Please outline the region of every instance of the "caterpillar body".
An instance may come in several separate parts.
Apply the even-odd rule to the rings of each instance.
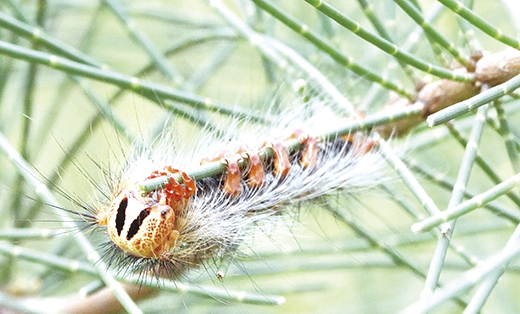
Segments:
[[[171,137],[165,134],[152,145],[136,145],[128,163],[121,172],[111,194],[110,204],[100,204],[97,215],[90,217],[98,227],[105,228],[110,239],[106,245],[109,263],[121,272],[134,272],[152,274],[156,276],[175,278],[209,260],[221,260],[234,256],[239,245],[247,238],[251,227],[272,222],[275,217],[285,214],[290,206],[341,189],[348,192],[376,184],[380,177],[378,170],[382,160],[377,151],[375,141],[366,135],[360,133],[338,136],[330,141],[321,141],[319,136],[346,123],[349,119],[341,118],[327,106],[321,104],[312,109],[286,111],[270,126],[244,126],[244,121],[236,121],[231,125],[227,125],[227,134],[214,137],[211,132],[206,132],[196,146],[185,149],[188,153],[183,153],[173,145]],[[216,162],[225,165],[225,174],[193,180],[188,171],[208,162]],[[155,190],[143,191],[142,185],[159,177],[165,178],[165,185]],[[292,152],[283,145],[286,140],[296,141],[300,148]],[[260,157],[261,152],[272,150],[272,158]],[[246,160],[247,166],[239,167]]]

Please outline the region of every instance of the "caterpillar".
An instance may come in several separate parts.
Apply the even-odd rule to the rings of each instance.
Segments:
[[[383,158],[377,153],[377,141],[362,133],[342,134],[326,138],[320,135],[329,134],[345,125],[350,119],[337,113],[331,104],[311,99],[312,105],[295,103],[292,110],[283,111],[270,125],[250,125],[240,117],[225,126],[226,132],[218,136],[208,128],[195,146],[183,151],[175,148],[167,129],[158,140],[137,144],[127,163],[112,185],[109,202],[97,204],[95,213],[86,216],[90,224],[106,231],[109,239],[105,247],[110,264],[120,271],[146,273],[175,278],[211,259],[217,260],[232,257],[253,226],[267,223],[285,211],[281,208],[321,196],[335,190],[354,191],[359,188],[375,185],[383,179],[378,171]],[[516,71],[497,72],[492,70],[500,63],[514,64],[519,52],[512,49],[489,56],[477,56],[476,73],[479,84],[441,80],[421,86],[414,103],[408,99],[392,99],[381,111],[391,116],[391,110],[415,106],[420,109],[421,115],[389,124],[377,126],[375,130],[387,138],[392,134],[402,135],[428,115],[477,92],[478,84],[495,85],[513,76]],[[189,171],[209,162],[225,169],[225,174],[210,177],[192,178]],[[155,189],[142,188],[158,178],[164,184]],[[291,148],[283,146],[283,140],[292,141]]]
[[[110,240],[104,246],[109,263],[120,272],[134,272],[162,277],[176,278],[210,260],[223,260],[232,258],[253,227],[270,223],[276,217],[285,214],[288,207],[339,189],[349,192],[375,184],[380,177],[378,170],[382,160],[377,153],[377,142],[364,133],[346,134],[327,141],[320,139],[319,135],[331,132],[347,122],[348,118],[340,118],[322,102],[310,109],[286,111],[270,126],[245,127],[244,121],[237,120],[224,135],[217,137],[207,131],[190,153],[182,153],[174,147],[171,136],[163,135],[152,145],[135,145],[133,153],[113,186],[109,203],[98,204],[96,214],[88,216],[90,224],[105,230]],[[225,167],[224,174],[202,178],[195,180],[188,175],[190,169],[198,168],[199,164],[214,164]],[[163,186],[147,191],[141,186],[158,179],[163,179]],[[292,142],[296,149],[286,148],[287,142]],[[257,137],[263,133],[264,139]]]

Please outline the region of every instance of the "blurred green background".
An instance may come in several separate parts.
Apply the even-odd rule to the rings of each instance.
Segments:
[[[213,99],[232,108],[243,108],[264,116],[298,104],[297,98],[327,99],[327,94],[294,64],[280,68],[286,57],[275,58],[268,54],[269,42],[254,43],[243,29],[267,36],[291,48],[331,82],[358,109],[369,114],[376,113],[395,94],[339,65],[329,56],[249,1],[81,1],[27,1],[7,0],[0,3],[3,22],[0,26],[0,40],[20,46],[49,53],[49,49],[23,31],[8,29],[4,22],[14,18],[26,25],[37,25],[61,47],[74,47],[111,71]],[[415,221],[394,198],[401,200],[424,214],[422,207],[391,169],[384,170],[392,194],[381,187],[352,196],[339,193],[329,196],[336,209],[346,220],[336,218],[319,203],[301,204],[301,209],[290,213],[276,227],[260,229],[243,247],[222,281],[216,279],[212,268],[192,273],[185,282],[228,290],[252,292],[264,296],[284,296],[283,305],[261,305],[187,293],[162,292],[138,304],[147,313],[395,313],[418,301],[425,281],[410,265],[426,273],[437,241],[435,235],[414,235],[409,228]],[[91,181],[103,185],[105,178],[99,166],[113,170],[123,162],[133,139],[151,138],[166,126],[180,143],[192,143],[202,130],[195,120],[225,128],[231,117],[218,113],[195,109],[187,105],[127,90],[116,100],[119,86],[77,76],[81,86],[62,70],[30,63],[3,51],[0,57],[0,131],[37,171],[43,183],[50,179],[68,195],[85,202],[98,197]],[[413,93],[416,84],[439,79],[414,69],[411,78],[395,62],[392,57],[342,27],[303,1],[272,1],[283,10],[306,24],[335,48],[366,68]],[[67,298],[97,279],[92,276],[61,272],[38,261],[32,262],[0,255],[0,290],[22,302],[28,298]],[[15,228],[60,228],[59,218],[39,202],[32,186],[20,179],[17,169],[4,154],[0,154],[0,231]],[[418,164],[433,174],[454,182],[464,150],[443,126],[431,129],[421,124],[408,136],[391,142],[401,157]],[[452,57],[420,33],[416,23],[391,0],[369,0],[369,5],[398,47],[408,46],[415,57],[448,68],[457,67]],[[515,224],[486,210],[480,209],[457,220],[454,241],[468,255],[483,260],[502,249],[514,229]],[[504,50],[506,46],[464,22],[436,1],[408,1],[418,5],[423,16],[432,19],[431,24],[467,56],[476,48],[492,53]],[[505,33],[518,38],[520,11],[514,9],[514,1],[465,1],[479,15]],[[517,288],[519,265],[514,263],[492,293],[482,313],[514,313],[520,311]],[[505,138],[486,125],[478,152],[503,180],[514,174],[505,150]],[[68,233],[48,240],[1,240],[9,243],[81,261],[85,260]],[[374,26],[359,5],[364,2],[331,0],[330,4],[375,34]],[[448,254],[440,281],[449,282],[473,266],[452,249]],[[423,174],[416,173],[416,177],[441,210],[446,209],[451,192]],[[495,185],[476,165],[467,188],[479,194]],[[512,131],[517,127],[519,105],[513,96],[502,100]],[[456,120],[454,125],[467,139],[473,120],[473,115]],[[453,302],[446,302],[431,313],[461,313],[463,308]],[[495,202],[516,212],[519,207],[504,196]],[[60,205],[76,210],[75,205],[57,193]],[[104,102],[107,106],[98,122],[93,122]],[[307,81],[304,89],[298,89],[293,86],[300,79]],[[99,235],[88,235],[94,245],[102,241]],[[402,258],[410,264],[397,263],[389,251]],[[495,109],[489,111],[490,120],[496,121]],[[473,30],[473,38],[466,37],[465,28]],[[461,298],[469,301],[471,292]]]

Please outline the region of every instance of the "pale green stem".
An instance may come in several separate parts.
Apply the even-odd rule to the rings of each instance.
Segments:
[[[430,127],[436,126],[442,124],[460,116],[468,113],[484,105],[512,92],[520,87],[520,75],[518,75],[504,83],[493,87],[471,98],[450,106],[431,115],[426,120]]]
[[[114,0],[100,0],[118,19],[123,25],[125,29],[130,36],[149,56],[159,70],[177,85],[181,85],[184,79],[179,74],[174,72],[164,55],[160,53],[159,49],[155,47],[154,43],[139,30],[135,22],[127,14],[123,8],[121,8],[118,2]]]
[[[354,107],[345,98],[324,75],[311,64],[296,52],[276,39],[261,35],[253,30],[224,5],[222,1],[208,0],[208,3],[214,7],[234,28],[267,58],[274,64],[278,66],[281,70],[290,73],[295,71],[297,76],[302,71],[305,75],[304,80],[310,79],[318,83],[323,91],[329,95],[339,105],[345,107],[348,113],[352,115],[355,114]]]
[[[167,280],[162,280],[158,282],[157,278],[152,276],[130,275],[126,274],[125,276],[117,276],[119,280],[137,285],[178,293],[184,292],[208,298],[217,298],[222,300],[239,302],[257,304],[278,305],[284,302],[284,298],[280,296],[270,295],[266,295],[262,293],[257,293],[242,291],[236,291],[229,289],[222,289],[211,286],[185,284],[180,282]],[[81,273],[99,276],[96,268],[86,263],[73,260],[51,254],[44,252],[32,250],[25,248],[4,243],[0,243],[0,253],[47,266],[53,269],[73,273]]]
[[[65,234],[70,231],[63,229],[59,229],[55,230],[51,229],[39,229],[22,228],[18,229],[14,229],[0,230],[0,240],[15,240],[38,239],[42,239],[53,238],[53,237]]]
[[[350,227],[360,236],[366,239],[372,245],[378,248],[383,252],[389,256],[396,264],[401,265],[411,270],[413,273],[422,278],[426,278],[426,274],[420,267],[420,266],[403,256],[392,247],[387,244],[383,241],[379,240],[372,235],[369,230],[367,230],[357,223],[352,219],[342,214],[328,203],[324,203],[326,204],[322,204],[324,208],[332,214],[337,219],[341,222],[346,224]],[[454,298],[454,302],[455,301],[460,305],[464,307],[467,305],[466,302],[459,298]],[[438,286],[440,284],[437,282]]]
[[[0,305],[2,305],[2,308],[8,308],[16,311],[21,313],[36,314],[56,314],[56,311],[52,310],[47,310],[42,308],[41,304],[37,306],[35,303],[29,304],[21,299],[23,298],[17,298],[9,294],[0,291]]]
[[[413,232],[422,232],[427,231],[442,223],[446,222],[459,217],[481,207],[485,204],[503,195],[520,184],[520,174],[518,174],[497,185],[485,192],[452,208],[449,209],[415,224],[411,227]]]
[[[454,72],[429,63],[419,59],[412,55],[400,49],[399,47],[383,38],[382,38],[371,33],[360,25],[359,23],[352,20],[323,0],[304,0],[334,20],[338,23],[352,32],[400,61],[410,65],[420,70],[433,75],[443,78],[458,81],[471,81],[474,76],[467,74],[458,74]]]
[[[456,279],[438,291],[432,296],[427,299],[418,301],[407,308],[401,313],[404,314],[418,314],[427,313],[442,303],[458,296],[479,282],[489,274],[505,267],[509,262],[520,254],[520,244],[517,239],[510,249],[501,252],[494,255],[483,261],[477,266],[461,275]]]
[[[129,89],[137,93],[141,93],[146,96],[152,98],[158,97],[165,100],[171,100],[181,102],[199,109],[208,110],[230,115],[247,118],[257,121],[265,121],[265,119],[257,115],[248,112],[243,109],[227,107],[224,105],[211,99],[176,89],[163,85],[147,82],[140,79],[105,69],[100,69],[72,61],[53,55],[28,49],[23,47],[0,41],[0,53],[11,57],[41,64],[60,70],[73,75],[82,76],[116,85],[122,88]],[[176,108],[171,105],[164,103],[172,109]]]
[[[440,172],[434,173],[430,170],[426,170],[426,169],[411,161],[406,162],[410,169],[418,173],[425,178],[437,184],[441,187],[448,190],[452,191],[455,187],[455,183],[448,179],[443,177],[446,176]],[[516,224],[520,223],[520,214],[517,210],[512,210],[507,207],[497,204],[488,203],[484,205],[485,207],[496,215],[504,217],[510,221]],[[477,194],[468,190],[464,190],[464,196],[469,199],[475,197]],[[421,220],[425,218],[421,218]]]
[[[448,210],[458,205],[463,199],[465,190],[467,186],[472,168],[474,164],[479,142],[482,134],[483,127],[485,120],[485,116],[488,106],[480,108],[476,116],[473,128],[461,164],[453,191],[448,206]],[[434,292],[437,287],[447,251],[455,226],[455,221],[451,221],[441,227],[441,234],[438,239],[438,242],[433,255],[424,288],[421,294],[421,299],[428,298]]]
[[[485,278],[470,301],[463,314],[476,314],[481,313],[482,308],[485,302],[488,298],[491,292],[504,272],[506,267],[508,263],[505,263],[504,267],[501,267],[494,270]],[[520,238],[520,224],[515,230],[513,234],[508,241],[502,251],[503,254],[509,251],[514,250],[516,245],[518,245]]]
[[[367,117],[363,119],[356,119],[330,132],[322,134],[312,135],[318,137],[324,141],[330,141],[347,134],[353,133],[359,130],[369,129],[375,126],[395,121],[413,116],[419,114],[423,109],[423,104],[419,103],[392,111],[390,111]],[[205,164],[187,174],[194,180],[198,180],[223,173],[226,169],[226,164],[219,161]],[[168,178],[166,177],[160,177],[144,181],[139,184],[139,188],[145,193],[164,188]],[[290,140],[283,143],[289,153],[295,152],[303,147],[297,140]],[[273,156],[273,152],[271,148],[264,148],[259,152],[259,156],[264,160]],[[240,167],[245,167],[248,163],[247,158],[243,158],[239,163]],[[174,179],[182,183],[182,178],[179,174]]]
[[[386,158],[386,160],[394,169],[401,178],[408,188],[422,205],[430,215],[441,212],[440,210],[412,173],[406,166],[403,162],[392,150],[388,143],[385,142],[380,144],[381,152]]]
[[[428,38],[439,44],[447,51],[463,66],[467,67],[471,66],[471,64],[466,57],[463,57],[461,52],[456,49],[454,44],[452,43],[440,33],[435,30],[422,15],[422,14],[416,7],[409,3],[409,0],[393,0],[398,5],[423,29]]]
[[[486,161],[478,153],[476,157],[476,162],[478,165],[491,180],[493,183],[498,184],[503,181],[497,173],[498,172],[494,171],[490,164]],[[467,140],[463,138],[461,134],[454,128],[452,124],[448,123],[445,125],[448,127],[451,134],[463,147],[467,146]],[[507,195],[516,205],[520,207],[520,198],[512,191],[508,191]]]
[[[32,168],[13,148],[2,134],[0,134],[0,147],[11,160],[18,170],[23,176],[26,181],[30,184],[42,200],[51,206],[59,217],[62,217],[62,225],[67,229],[74,230],[78,230],[76,224],[70,220],[66,212],[59,209],[60,207],[51,194],[47,187],[38,180],[35,173]],[[107,268],[106,264],[101,259],[99,253],[95,250],[82,233],[74,233],[74,238],[78,245],[89,261],[94,267],[97,273],[125,309],[130,313],[142,313],[120,284],[114,278]]]
[[[333,47],[333,45],[316,33],[309,29],[307,25],[298,21],[281,10],[280,8],[269,2],[264,0],[252,0],[255,4],[283,23],[297,33],[311,42],[319,49],[326,53],[339,64],[348,68],[357,74],[369,80],[377,83],[384,87],[394,91],[406,98],[412,98],[411,94],[407,92],[400,86],[386,80],[379,75],[369,70],[354,62],[354,60]]]
[[[513,135],[511,134],[508,122],[507,122],[504,110],[502,105],[500,101],[495,101],[494,105],[497,112],[498,122],[499,120],[499,125],[498,132],[504,139],[505,144],[507,153],[511,163],[513,169],[515,173],[520,173],[520,159],[518,155],[518,151],[515,144]]]
[[[471,10],[463,5],[461,2],[453,0],[437,0],[441,3],[476,27],[491,37],[499,41],[516,49],[520,49],[520,42],[513,38],[504,34],[502,30],[496,28],[491,24],[487,22],[483,19],[477,15]]]

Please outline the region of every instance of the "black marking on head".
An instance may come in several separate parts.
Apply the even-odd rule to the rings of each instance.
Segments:
[[[139,214],[139,215],[131,224],[127,234],[127,240],[130,240],[138,231],[141,225],[145,218],[149,215],[151,209],[147,208],[142,210]]]
[[[119,207],[117,211],[116,220],[116,227],[118,235],[119,236],[120,236],[125,222],[126,214],[126,209],[128,204],[128,200],[126,197],[119,202]]]

